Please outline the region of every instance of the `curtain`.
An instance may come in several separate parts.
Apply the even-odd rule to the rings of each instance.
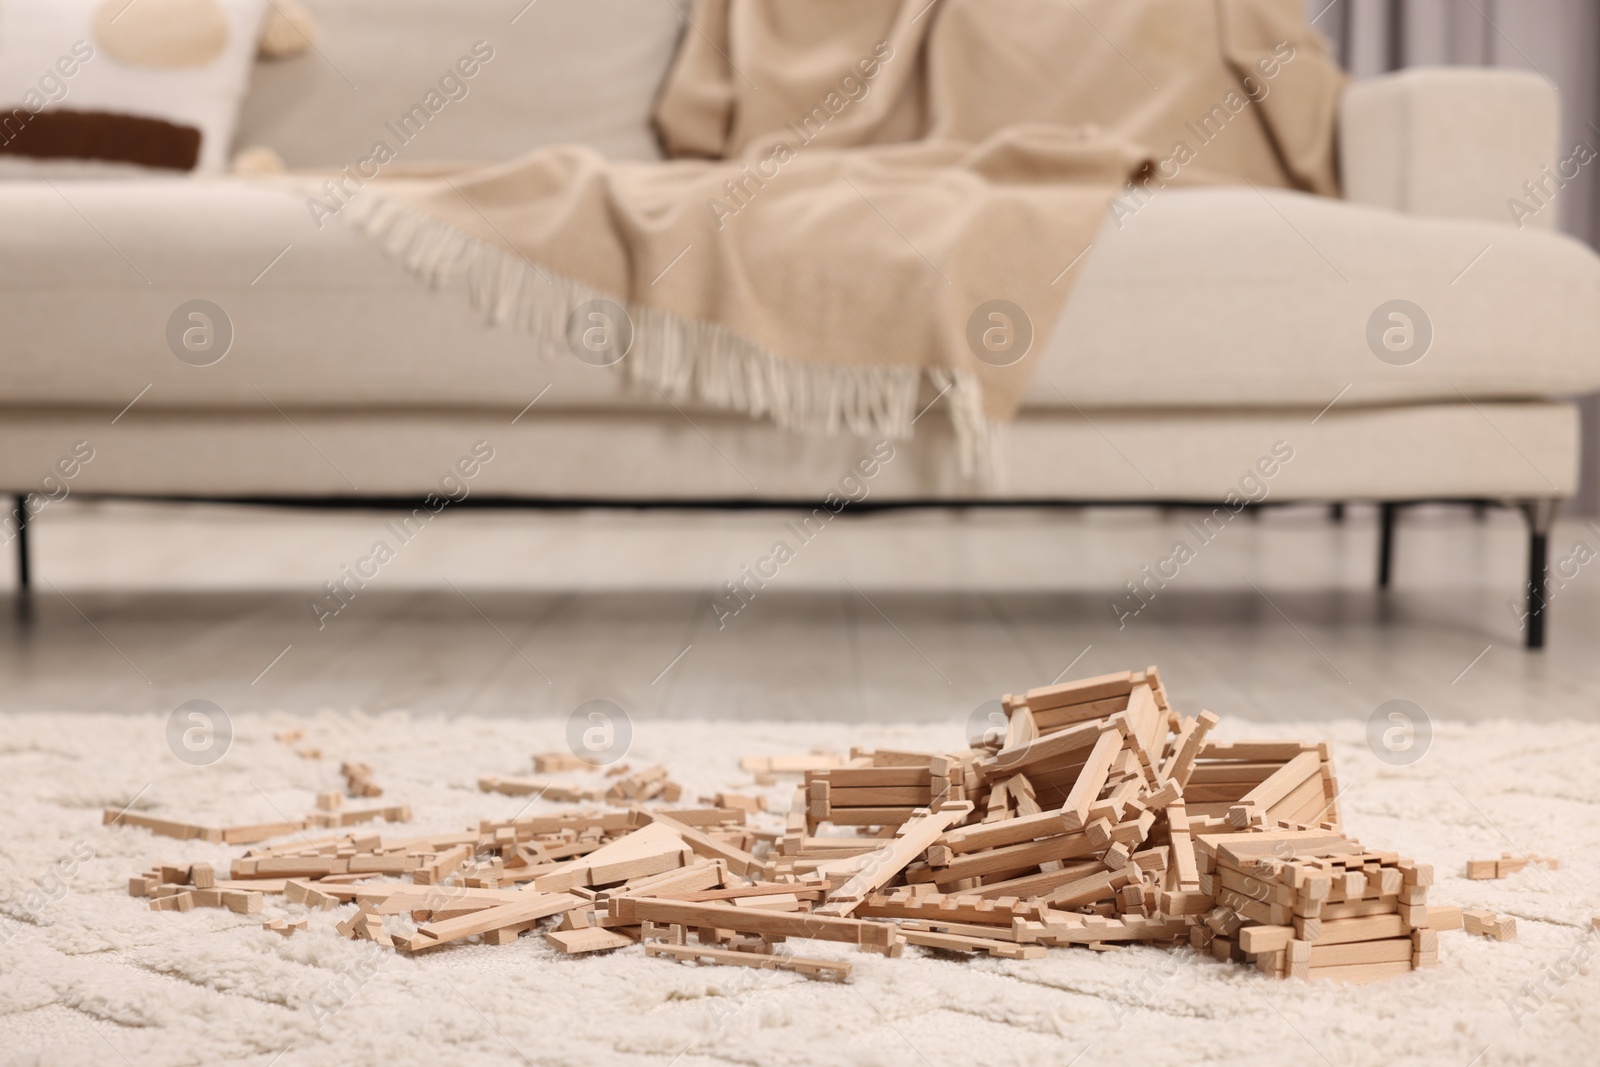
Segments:
[[[1600,148],[1600,5],[1593,0],[1304,0],[1309,14],[1354,78],[1369,77],[1411,66],[1457,65],[1496,66],[1532,70],[1557,86],[1562,98],[1562,148],[1564,153],[1580,142]],[[1559,228],[1600,248],[1600,166],[1587,167],[1556,202]],[[1600,514],[1600,396],[1582,400],[1585,452],[1579,495],[1572,508],[1582,514]]]

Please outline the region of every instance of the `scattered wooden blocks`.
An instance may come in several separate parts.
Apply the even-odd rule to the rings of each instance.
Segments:
[[[339,909],[338,931],[410,954],[472,940],[504,946],[531,932],[567,956],[644,945],[645,955],[689,963],[782,970],[845,981],[851,965],[789,953],[786,940],[833,941],[895,959],[910,944],[941,952],[1026,960],[1057,950],[1115,951],[1130,944],[1193,948],[1220,961],[1252,965],[1268,977],[1366,982],[1438,965],[1440,931],[1461,928],[1505,941],[1516,936],[1512,918],[1428,904],[1433,868],[1352,840],[1341,831],[1336,780],[1328,744],[1210,741],[1217,715],[1183,716],[1172,707],[1157,668],[1151,667],[1033,689],[1001,700],[1006,723],[953,752],[870,751],[746,757],[740,765],[763,783],[790,774],[801,778],[782,824],[758,796],[719,791],[697,810],[672,807],[682,793],[664,766],[596,768],[568,753],[535,754],[534,774],[581,772],[593,777],[577,784],[485,775],[484,791],[609,805],[613,808],[485,821],[463,831],[400,838],[358,824],[410,819],[406,806],[350,810],[340,792],[320,793],[306,823],[213,828],[108,809],[103,819],[187,840],[254,845],[232,860],[224,880],[211,864],[163,864],[129,879],[129,892],[160,912],[217,906],[256,915],[267,892],[311,909]],[[369,765],[342,764],[349,796],[380,796]],[[1539,858],[1508,855],[1470,867],[1480,877],[1502,877]],[[287,936],[308,921],[272,919],[263,926]],[[390,935],[388,916],[408,917],[416,932]],[[265,844],[308,824],[326,833]]]

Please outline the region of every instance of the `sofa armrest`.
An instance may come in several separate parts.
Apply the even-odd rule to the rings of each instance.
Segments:
[[[1556,211],[1550,207],[1559,187],[1559,97],[1556,89],[1534,73],[1484,68],[1418,68],[1350,84],[1341,100],[1339,141],[1344,195],[1350,200],[1422,216],[1494,220],[1521,227],[1554,228]]]

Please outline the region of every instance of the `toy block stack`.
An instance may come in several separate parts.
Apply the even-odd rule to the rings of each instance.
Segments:
[[[1242,834],[1202,834],[1194,839],[1203,892],[1213,897],[1217,905],[1191,931],[1191,945],[1218,958],[1249,962],[1270,976],[1366,982],[1437,964],[1437,931],[1433,928],[1426,900],[1433,869],[1388,852],[1372,852],[1335,831],[1271,830]]]

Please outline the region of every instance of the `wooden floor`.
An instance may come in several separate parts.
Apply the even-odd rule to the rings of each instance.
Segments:
[[[1237,520],[1204,545],[1187,524],[1198,512],[1143,509],[900,513],[837,522],[803,545],[780,514],[447,511],[408,544],[395,537],[385,513],[66,502],[47,506],[34,527],[35,590],[29,621],[11,593],[0,615],[0,710],[166,711],[197,697],[231,710],[407,709],[425,713],[564,716],[585,699],[606,696],[636,715],[684,718],[963,720],[985,699],[1059,678],[1158,663],[1180,705],[1265,721],[1367,716],[1382,702],[1403,697],[1442,718],[1592,719],[1600,705],[1600,564],[1585,567],[1552,599],[1550,649],[1525,654],[1511,605],[1523,580],[1525,529],[1515,513],[1437,507],[1407,512],[1399,528],[1394,591],[1374,592],[1375,511],[1357,506],[1338,524],[1321,509],[1285,507]],[[718,619],[710,597],[768,555],[780,539],[796,552],[738,613]],[[395,553],[337,614],[318,619],[311,598],[384,541]],[[1183,539],[1195,554],[1140,612],[1120,620],[1111,603]],[[1552,561],[1600,541],[1600,529],[1569,520],[1552,541]],[[0,578],[11,589],[13,560],[5,553]]]

